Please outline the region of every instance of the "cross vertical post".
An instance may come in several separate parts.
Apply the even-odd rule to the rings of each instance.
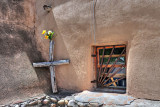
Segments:
[[[57,93],[57,88],[55,74],[55,67],[56,66],[52,65],[50,66],[49,66],[51,78],[51,82],[52,88],[53,93]],[[53,60],[54,54],[53,56],[54,50],[54,41],[52,40],[50,40],[49,53],[49,61],[52,62]]]
[[[52,40],[50,40],[49,53],[49,62],[41,62],[33,63],[33,67],[49,67],[50,71],[51,79],[52,92],[55,93],[57,93],[58,92],[56,83],[55,72],[55,66],[60,65],[69,64],[70,62],[71,61],[67,59],[63,60],[60,60],[54,61],[54,54],[53,56],[54,52],[54,41]]]

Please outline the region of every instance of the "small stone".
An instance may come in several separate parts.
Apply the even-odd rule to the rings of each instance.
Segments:
[[[80,107],[88,107],[89,103],[84,102],[86,103],[79,102],[76,104]]]
[[[68,106],[71,107],[78,107],[78,104],[77,106],[74,100],[70,100],[68,103]]]
[[[42,104],[42,100],[39,99],[38,101],[38,105],[36,106],[40,107]]]
[[[34,101],[33,101],[28,104],[29,105],[31,106],[34,105],[38,104],[38,100]]]
[[[57,99],[55,98],[50,98],[51,101],[55,103],[57,102]]]
[[[50,96],[46,96],[46,99],[50,99]]]
[[[64,105],[65,104],[65,100],[61,100],[59,101],[58,102],[59,105]]]
[[[44,99],[46,100],[43,100],[43,104],[48,104],[50,101],[48,99]]]
[[[19,107],[26,107],[28,105],[23,104]]]
[[[68,105],[68,100],[65,100],[65,104]]]
[[[51,104],[50,107],[56,107],[56,104]]]
[[[38,104],[41,104],[41,100],[38,100]]]
[[[90,103],[91,107],[99,107],[99,103],[93,102]]]
[[[28,103],[26,102],[23,103],[22,102],[20,107],[26,107]]]
[[[19,105],[15,105],[14,107],[19,107]]]
[[[79,105],[77,106],[84,107],[85,107],[85,104],[81,102],[76,103]]]

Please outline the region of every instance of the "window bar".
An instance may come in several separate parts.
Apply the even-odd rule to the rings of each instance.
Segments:
[[[102,58],[99,70],[99,74],[98,77],[99,78],[101,73],[103,62],[104,58],[105,48],[104,46],[103,51]],[[99,56],[99,58],[100,58],[100,57]],[[98,61],[98,63],[99,63],[99,62]],[[98,80],[99,80],[100,79],[98,79]]]
[[[124,48],[120,55],[111,67],[108,72],[104,77],[102,81],[101,82],[102,84],[105,79],[113,69],[115,65],[122,55],[124,53],[125,49],[126,48]]]
[[[109,83],[103,86],[107,86],[107,87],[114,83],[119,81],[127,77],[124,76],[119,79],[116,79],[116,80]]]
[[[109,78],[110,79],[119,72],[124,69],[125,65],[121,65],[121,67],[112,74],[107,80],[103,82],[103,86],[108,80],[109,82]]]
[[[98,58],[99,52],[97,50],[97,46],[95,50],[96,52],[96,62],[95,67],[96,71],[98,71]],[[97,82],[98,74],[98,73],[96,72],[95,76],[96,74],[96,79]],[[98,87],[98,81],[97,83],[96,81],[96,83]]]
[[[105,69],[104,69],[102,74],[99,79],[99,81],[100,83],[104,75],[108,65],[113,54],[114,48],[115,47],[113,47],[108,60],[106,64]]]

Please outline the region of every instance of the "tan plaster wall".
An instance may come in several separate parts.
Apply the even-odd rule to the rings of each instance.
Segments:
[[[38,19],[37,28],[37,35],[39,35],[43,29],[52,29],[57,33],[55,49],[55,59],[70,59],[71,63],[68,65],[56,67],[56,75],[57,79],[58,87],[66,89],[79,90],[89,89],[89,90],[93,88],[93,84],[89,82],[95,79],[94,77],[95,72],[93,69],[93,59],[91,58],[92,48],[93,45],[122,44],[122,43],[127,44],[127,93],[133,96],[140,98],[156,99],[160,99],[160,85],[158,84],[160,81],[160,77],[159,52],[160,38],[159,33],[160,23],[159,19],[160,19],[160,0],[97,0],[96,5],[95,21],[96,25],[96,43],[94,42],[93,31],[93,0],[66,0],[42,1],[37,0],[37,10],[38,14],[37,21]],[[43,6],[45,2],[47,4],[54,6],[52,12],[48,13],[38,8]],[[43,42],[40,47],[45,51],[48,52],[48,48],[44,48],[48,45],[48,41]],[[44,51],[42,54],[47,57],[46,53]],[[41,42],[43,40],[38,40]]]
[[[136,29],[136,25],[132,23],[134,23],[135,22],[126,21],[127,17],[123,18],[118,9],[112,2],[108,1],[97,1],[96,8],[96,43],[94,43],[93,30],[93,12],[93,5],[92,1],[89,0],[85,1],[82,0],[78,1],[69,1],[61,4],[57,6],[56,3],[59,4],[55,1],[53,4],[53,13],[54,19],[58,28],[58,31],[61,33],[56,37],[60,36],[64,42],[64,47],[66,48],[67,52],[63,52],[63,55],[62,52],[64,50],[59,50],[57,51],[55,57],[57,56],[60,52],[62,57],[66,53],[68,53],[69,57],[67,57],[71,60],[71,64],[66,66],[67,68],[56,67],[56,71],[58,83],[58,86],[67,89],[73,89],[80,90],[89,89],[89,90],[93,88],[93,84],[90,83],[90,81],[95,80],[95,75],[94,77],[95,72],[93,68],[93,59],[91,58],[92,48],[93,45],[99,45],[122,44],[127,44],[128,48],[130,45],[127,43],[132,40],[133,35],[132,34],[132,29]],[[57,45],[61,45],[61,41],[56,41]],[[119,9],[123,8],[123,5],[118,7],[121,8]],[[112,13],[113,9],[115,11]],[[68,68],[72,70],[67,70]]]
[[[50,77],[49,70],[45,68],[38,69],[34,69],[32,65],[33,62],[43,61],[45,60],[41,54],[40,50],[37,49],[37,47],[35,35],[35,1],[33,0],[0,0],[0,105],[3,104],[8,104],[12,102],[24,100],[27,98],[40,94],[47,92],[51,89],[50,84]]]
[[[127,44],[127,94],[140,98],[144,98],[160,100],[160,85],[158,84],[160,81],[160,66],[159,61],[160,50],[159,52],[160,40],[159,32],[160,26],[160,1],[158,0],[97,0],[96,5],[95,21],[96,25],[96,43],[94,42],[93,31],[93,0],[36,0],[36,2],[33,0],[1,0],[0,3],[0,71],[0,104],[8,103],[13,101],[50,91],[50,76],[48,68],[32,68],[32,62],[47,61],[48,59],[48,51],[49,42],[43,39],[41,33],[43,29],[49,30],[53,30],[56,32],[55,45],[55,60],[64,59],[70,59],[71,63],[68,65],[56,66],[56,76],[58,87],[69,90],[76,90],[78,91],[87,89],[91,90],[95,86],[89,82],[95,79],[95,73],[93,65],[93,59],[91,58],[92,46],[97,45],[123,44]],[[42,7],[45,3],[53,6],[53,10],[49,13],[45,12]]]

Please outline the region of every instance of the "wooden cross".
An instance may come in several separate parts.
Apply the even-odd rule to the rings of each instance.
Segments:
[[[33,66],[36,67],[49,67],[50,70],[51,80],[52,89],[53,93],[57,93],[58,92],[57,89],[56,81],[55,74],[55,67],[53,66],[65,64],[69,64],[69,60],[63,60],[53,61],[53,55],[54,45],[54,41],[50,40],[49,55],[49,62],[45,62],[33,63]]]

